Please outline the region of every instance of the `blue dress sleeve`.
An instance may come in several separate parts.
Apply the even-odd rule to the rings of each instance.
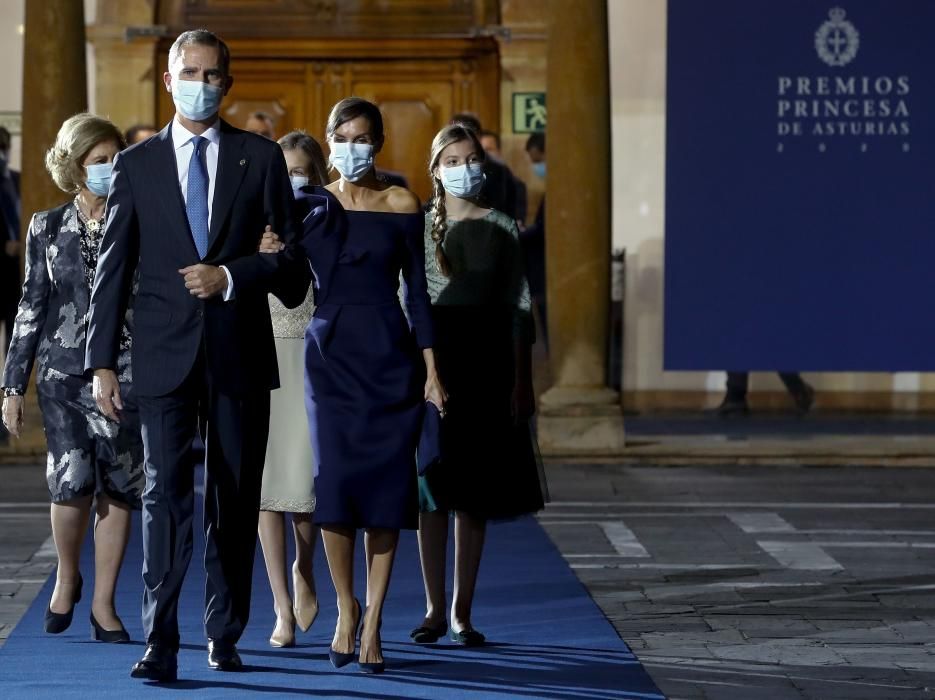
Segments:
[[[425,257],[423,237],[424,229],[424,219],[422,214],[414,214],[406,218],[404,235],[405,245],[402,267],[403,291],[407,314],[414,332],[417,344],[421,349],[430,348],[435,344],[431,314],[431,303],[428,291],[425,270]]]
[[[334,267],[340,255],[343,242],[345,221],[340,203],[324,188],[317,186],[304,191],[296,203],[302,215],[303,233],[300,244],[312,269],[316,303],[321,305],[330,288],[330,282]]]

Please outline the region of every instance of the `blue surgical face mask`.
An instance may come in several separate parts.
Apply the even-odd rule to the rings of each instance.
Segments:
[[[472,163],[440,168],[441,181],[446,191],[453,196],[460,198],[473,198],[480,192],[485,180],[482,162]]]
[[[204,120],[218,113],[224,92],[223,88],[211,85],[202,81],[184,80],[177,78],[172,79],[172,97],[178,111],[186,118],[197,121]]]
[[[290,178],[293,190],[296,191],[303,187],[308,186],[309,182],[309,178],[307,176],[295,175],[291,175]]]
[[[113,163],[105,163],[101,164],[94,164],[86,166],[88,176],[86,181],[87,189],[97,196],[107,196],[109,189],[113,167]]]
[[[532,163],[532,169],[534,174],[538,177],[544,179],[546,176],[546,163],[547,162],[543,161]]]
[[[341,142],[330,142],[330,162],[338,171],[344,179],[350,182],[356,182],[369,172],[373,165],[373,146],[368,144]]]

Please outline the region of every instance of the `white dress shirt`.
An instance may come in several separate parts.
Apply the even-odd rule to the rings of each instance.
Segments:
[[[187,205],[188,174],[190,162],[194,148],[192,140],[196,135],[184,127],[176,116],[172,123],[171,135],[174,147],[179,183],[183,199]],[[211,127],[201,134],[208,142],[205,151],[205,162],[208,178],[208,226],[210,231],[216,180],[220,140],[219,119]],[[234,290],[232,277],[227,267],[223,265],[219,267],[226,273],[228,285],[223,294],[224,301],[228,301],[234,298]]]

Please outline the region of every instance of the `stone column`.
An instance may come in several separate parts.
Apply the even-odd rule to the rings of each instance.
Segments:
[[[546,263],[550,360],[555,384],[540,399],[539,436],[544,453],[611,453],[624,448],[622,412],[618,394],[606,386],[610,277],[611,221],[611,151],[607,13],[607,0],[549,0],[549,29],[547,63],[547,160],[549,164],[546,200]]]
[[[45,153],[52,145],[63,121],[70,116],[87,109],[84,12],[81,0],[27,0],[25,4],[23,82],[21,181],[22,203],[22,232],[24,242],[29,221],[34,212],[51,208],[68,200],[70,196],[56,188],[44,166]],[[28,391],[25,403],[26,430],[22,438],[11,442],[9,450],[12,454],[37,456],[45,452],[45,441],[35,391]]]
[[[29,0],[25,3],[23,104],[22,117],[22,206],[24,235],[30,218],[35,211],[47,209],[62,203],[69,197],[55,186],[44,167],[45,153],[52,145],[63,121],[72,115],[87,110],[84,9],[82,0]]]

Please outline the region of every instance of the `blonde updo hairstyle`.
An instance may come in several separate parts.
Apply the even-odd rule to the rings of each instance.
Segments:
[[[432,143],[428,171],[433,183],[433,196],[431,212],[431,237],[435,245],[434,261],[438,270],[444,277],[450,277],[451,273],[450,265],[442,247],[448,230],[444,187],[440,178],[436,173],[442,153],[449,145],[467,140],[471,142],[482,163],[485,158],[485,152],[475,131],[464,123],[455,123],[442,128],[436,135]]]
[[[123,150],[126,146],[123,134],[113,123],[108,120],[89,113],[79,113],[67,119],[62,125],[58,133],[54,144],[47,153],[45,159],[46,168],[57,186],[66,193],[77,194],[85,184],[88,175],[82,164],[87,155],[94,147],[103,142],[112,141],[118,144],[119,150]]]

